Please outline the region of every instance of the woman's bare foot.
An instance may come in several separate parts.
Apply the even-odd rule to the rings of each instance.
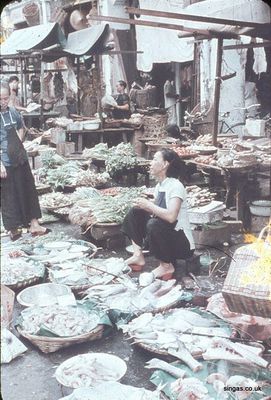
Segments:
[[[143,254],[137,255],[134,254],[134,255],[127,259],[126,262],[129,265],[137,265],[141,267],[143,267],[145,264],[145,260]]]
[[[173,264],[169,263],[160,262],[160,265],[152,271],[155,277],[167,280],[167,279],[171,279],[173,274],[175,271]]]
[[[37,219],[32,219],[34,220],[31,220],[29,231],[32,235],[42,235],[46,233],[46,228],[41,226],[38,221]]]

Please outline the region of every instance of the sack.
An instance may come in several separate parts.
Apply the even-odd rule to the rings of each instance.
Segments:
[[[234,254],[222,291],[223,296],[230,311],[251,315],[270,318],[271,314],[271,245],[269,232],[270,226],[263,229],[258,239],[255,243],[241,247]],[[268,229],[268,235],[265,241],[262,240],[263,235]]]
[[[101,100],[101,104],[103,108],[109,108],[117,106],[117,103],[115,99],[110,95],[105,95]]]

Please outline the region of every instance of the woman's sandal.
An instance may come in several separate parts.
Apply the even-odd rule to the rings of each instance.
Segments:
[[[143,265],[131,264],[128,266],[133,270],[131,271],[137,272],[141,272],[144,266]]]
[[[22,233],[19,231],[15,231],[17,232],[12,233],[14,232],[10,232],[9,236],[10,234],[10,237],[11,241],[15,241],[19,239],[20,237],[21,239]]]
[[[33,237],[42,236],[47,234],[51,232],[52,232],[52,230],[48,228],[46,228],[44,232],[35,232],[31,233],[32,238]]]

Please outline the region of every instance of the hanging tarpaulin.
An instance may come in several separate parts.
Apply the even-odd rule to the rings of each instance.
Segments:
[[[143,71],[148,72],[152,71],[153,63],[184,62],[193,60],[193,41],[185,39],[178,39],[178,31],[161,28],[140,26],[136,26],[137,50],[144,52],[137,55],[137,69]],[[154,1],[152,0],[140,0],[140,8],[145,9],[156,10],[170,12],[181,12],[187,3],[184,1],[179,1],[178,3],[161,0]],[[146,16],[141,15],[140,20],[144,20],[183,25],[179,20]]]
[[[212,23],[205,23],[197,21],[189,21],[179,20],[179,24],[189,28],[194,28],[195,30],[204,30],[223,33],[231,33],[239,35],[246,34],[250,34],[250,32],[255,31],[255,36],[265,37],[261,35],[268,32],[268,26],[271,21],[271,13],[270,8],[263,0],[205,0],[193,4],[187,7],[183,10],[178,11],[184,13],[191,15],[201,16],[238,21],[247,22],[248,26],[228,25],[219,24],[211,22]],[[252,28],[249,24],[250,23],[262,24],[263,25]],[[270,34],[270,25],[269,27],[269,36]],[[258,29],[259,35],[256,34]]]

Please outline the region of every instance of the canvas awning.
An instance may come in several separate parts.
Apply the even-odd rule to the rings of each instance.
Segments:
[[[66,40],[65,36],[58,23],[49,23],[19,30],[15,30],[1,46],[1,57],[3,58],[31,52],[33,50],[47,50],[43,57],[44,61],[50,62],[67,55],[80,56],[95,54],[101,54],[104,50],[104,39],[107,34],[109,25],[107,24],[97,25],[78,31],[70,33]]]
[[[89,55],[94,54],[100,51],[103,47],[104,39],[108,32],[109,24],[99,24],[88,28],[73,32],[68,35],[66,44],[63,51],[70,54],[78,56]]]
[[[57,44],[62,48],[66,43],[66,39],[58,23],[48,23],[27,28],[13,31],[11,35],[5,41],[1,46],[1,57],[15,55],[21,52],[37,49],[41,50]]]

